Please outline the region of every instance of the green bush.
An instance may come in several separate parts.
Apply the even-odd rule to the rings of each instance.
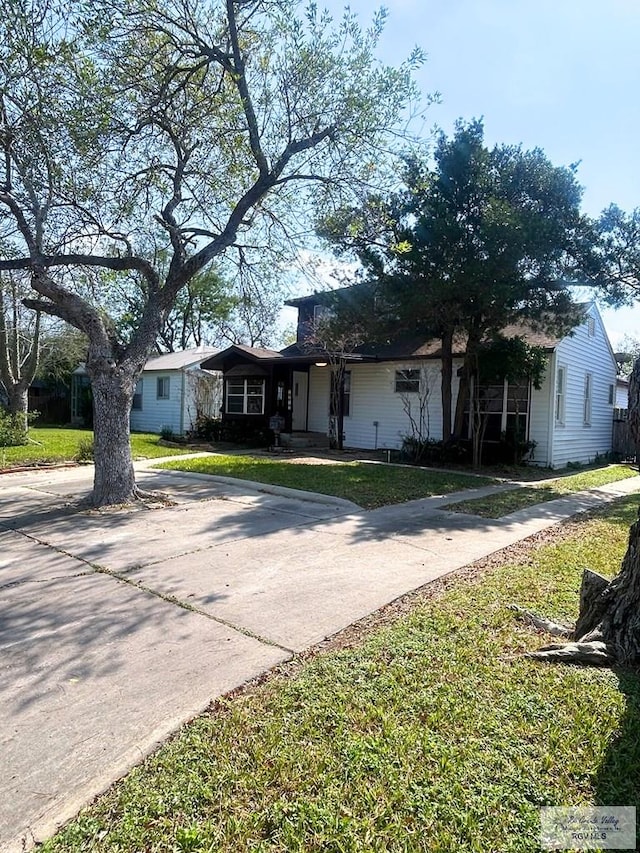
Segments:
[[[411,434],[403,437],[399,458],[410,464],[428,466],[471,465],[472,457],[471,440],[452,440],[447,443],[430,439],[420,440]],[[512,432],[503,432],[500,441],[487,441],[483,442],[482,461],[485,465],[515,464],[520,465],[525,464],[525,457],[535,449],[537,442],[524,440]]]
[[[467,464],[471,461],[470,442],[452,441],[446,443],[432,439],[421,440],[410,434],[403,437],[400,453],[401,460],[415,465],[436,466],[441,466],[453,464]]]
[[[211,442],[220,441],[222,436],[222,421],[218,418],[214,418],[202,415],[199,415],[195,422],[193,432],[194,436],[198,439]]]
[[[533,440],[527,440],[525,436],[518,432],[513,430],[508,430],[502,434],[500,445],[504,452],[504,458],[500,458],[499,461],[509,464],[521,465],[527,456],[533,453],[537,446],[537,442]]]
[[[221,440],[237,444],[248,447],[264,447],[270,445],[273,440],[273,433],[263,425],[253,423],[242,420],[235,421],[226,421],[222,424],[221,435]]]
[[[171,441],[174,437],[174,433],[173,428],[169,425],[162,425],[160,432],[161,438],[164,440]]]
[[[94,457],[94,442],[92,438],[82,438],[79,443],[77,451],[73,459],[78,462],[86,462],[93,461]]]
[[[266,446],[272,443],[272,432],[263,425],[241,419],[235,420],[224,420],[199,415],[194,425],[193,435],[201,441],[216,442],[224,441],[250,447]]]
[[[12,414],[6,410],[0,407],[0,447],[6,447],[26,445],[28,442],[28,430],[25,426],[24,416],[21,414]],[[38,416],[39,412],[32,412],[27,415],[27,424],[30,423]]]
[[[402,440],[400,454],[402,460],[416,465],[427,464],[432,461],[439,455],[442,447],[442,442],[438,442],[432,439],[422,440],[412,435],[405,435]]]

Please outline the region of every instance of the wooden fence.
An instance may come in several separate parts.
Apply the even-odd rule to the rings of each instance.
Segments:
[[[613,453],[623,461],[630,461],[635,462],[637,458],[637,449],[631,434],[627,417],[627,409],[614,409],[612,444]]]

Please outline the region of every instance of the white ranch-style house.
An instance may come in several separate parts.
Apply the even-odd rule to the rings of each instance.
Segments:
[[[506,336],[520,335],[530,343],[542,346],[547,354],[547,366],[541,389],[534,389],[529,383],[510,387],[507,382],[485,389],[486,441],[497,440],[516,425],[520,434],[533,443],[530,462],[557,469],[571,462],[585,463],[611,451],[616,382],[616,361],[596,303],[583,306],[585,320],[563,339],[516,327],[504,330]],[[248,423],[268,429],[270,418],[277,413],[284,418],[284,431],[298,433],[327,433],[330,415],[332,367],[304,346],[303,334],[315,312],[322,309],[321,293],[289,301],[299,311],[298,342],[279,352],[242,346],[231,346],[202,363],[204,368],[222,370],[224,379],[223,421]],[[363,346],[347,355],[344,397],[344,446],[363,449],[400,449],[404,437],[412,432],[406,406],[408,402],[416,413],[420,397],[428,393],[425,416],[429,439],[440,440],[442,433],[440,382],[441,366],[439,341],[426,341],[401,341],[374,349]],[[460,346],[454,359],[452,398],[455,405],[462,351]]]

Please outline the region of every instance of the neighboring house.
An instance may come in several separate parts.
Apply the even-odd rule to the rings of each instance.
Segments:
[[[617,377],[616,382],[616,390],[615,407],[618,409],[622,409],[626,410],[628,406],[629,380],[622,377]]]
[[[38,413],[37,424],[60,424],[69,422],[70,396],[69,389],[61,383],[57,384],[50,383],[36,378],[28,388],[28,411]]]
[[[198,416],[220,417],[222,402],[222,379],[220,374],[201,369],[202,363],[216,353],[217,349],[201,347],[153,357],[146,364],[135,390],[130,419],[131,430],[161,434],[163,428],[181,436],[192,429]],[[80,365],[72,374],[71,421],[74,425],[88,424],[90,416],[90,384],[84,365]]]
[[[137,384],[132,407],[130,421],[131,429],[137,431],[160,433],[165,429],[181,436],[192,429],[198,416],[219,417],[222,403],[222,384],[220,375],[202,369],[202,363],[218,352],[211,348],[197,348],[156,356],[148,361]]]
[[[611,450],[613,413],[616,381],[616,361],[596,305],[585,306],[585,321],[566,338],[554,338],[515,326],[503,331],[506,336],[522,335],[529,343],[542,346],[548,354],[548,364],[542,386],[538,391],[528,384],[509,387],[507,383],[485,389],[487,420],[486,441],[498,440],[502,433],[517,426],[521,434],[536,444],[530,461],[550,467],[562,467],[571,462],[585,462]],[[223,420],[268,426],[269,418],[277,413],[285,417],[285,431],[327,432],[331,405],[331,360],[306,348],[303,337],[313,315],[323,310],[321,293],[288,302],[299,309],[298,342],[280,352],[233,345],[202,364],[206,368],[224,371]],[[411,429],[408,406],[415,417],[426,395],[427,403],[422,420],[430,438],[437,440],[443,435],[440,392],[441,354],[439,341],[402,340],[377,349],[364,345],[343,356],[346,364],[344,422],[344,446],[364,449],[399,448]],[[453,407],[457,398],[458,384],[457,369],[462,365],[463,341],[454,350]]]

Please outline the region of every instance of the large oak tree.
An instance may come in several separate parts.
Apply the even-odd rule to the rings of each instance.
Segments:
[[[336,23],[312,4],[303,10],[292,0],[127,0],[7,0],[0,23],[0,233],[19,245],[19,257],[0,260],[0,270],[27,270],[37,297],[26,302],[32,309],[59,317],[83,332],[88,340],[87,370],[94,390],[95,470],[93,500],[96,505],[128,501],[137,495],[129,442],[129,413],[136,381],[180,292],[216,258],[235,250],[242,258],[270,249],[304,228],[302,217],[312,204],[337,203],[364,181],[371,181],[402,112],[415,95],[410,77],[418,52],[397,69],[380,66],[373,55],[385,16],[380,14],[365,32],[349,12]],[[124,343],[117,335],[117,323],[106,311],[111,276],[136,276],[146,297],[135,330]]]

